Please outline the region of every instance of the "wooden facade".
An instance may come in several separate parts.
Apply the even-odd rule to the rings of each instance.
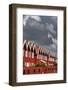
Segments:
[[[57,61],[56,57],[50,55],[50,53],[47,54],[46,51],[46,49],[42,48],[38,45],[37,45],[34,43],[30,41],[26,41],[25,39],[23,49],[23,74],[33,74],[46,73],[56,73],[57,71]]]

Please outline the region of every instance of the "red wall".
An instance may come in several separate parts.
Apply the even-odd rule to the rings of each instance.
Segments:
[[[23,74],[35,74],[48,73],[57,73],[57,68],[55,66],[51,67],[53,66],[49,67],[24,67]]]

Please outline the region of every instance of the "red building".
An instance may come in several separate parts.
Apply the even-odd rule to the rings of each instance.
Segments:
[[[35,74],[48,73],[57,73],[57,58],[53,56],[52,56],[50,52],[48,53],[47,54],[46,49],[43,48],[38,45],[37,46],[34,42],[30,41],[25,41],[27,40],[24,41],[23,52],[24,52],[23,57],[23,66],[24,70],[23,68],[23,74]]]

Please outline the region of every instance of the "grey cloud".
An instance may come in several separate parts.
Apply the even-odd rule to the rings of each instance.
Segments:
[[[53,22],[53,20],[51,24],[50,22],[49,24],[49,19],[50,21],[51,22],[51,17],[48,18],[47,16],[43,17],[44,16],[40,16],[38,17],[42,20],[39,21],[33,18],[29,17],[26,23],[27,24],[23,26],[23,37],[24,39],[33,41],[38,44],[46,48],[47,48],[52,51],[56,53],[57,51],[57,33],[56,30],[57,32],[56,28],[57,30],[56,26],[58,25],[54,25]],[[43,23],[43,19],[45,19],[45,20]],[[45,17],[46,18],[48,19],[46,21]],[[49,35],[51,36],[48,36]]]
[[[54,23],[54,24],[58,24],[57,23],[56,20],[57,22],[57,17],[56,16],[52,16],[51,19]]]
[[[54,26],[55,25],[46,23],[45,26],[46,24],[46,29],[50,31],[51,33],[56,34],[56,31],[54,30]]]

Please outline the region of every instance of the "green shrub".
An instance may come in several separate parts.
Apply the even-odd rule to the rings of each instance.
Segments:
[[[34,67],[45,67],[47,65],[43,63],[38,63],[34,65],[36,66]]]

